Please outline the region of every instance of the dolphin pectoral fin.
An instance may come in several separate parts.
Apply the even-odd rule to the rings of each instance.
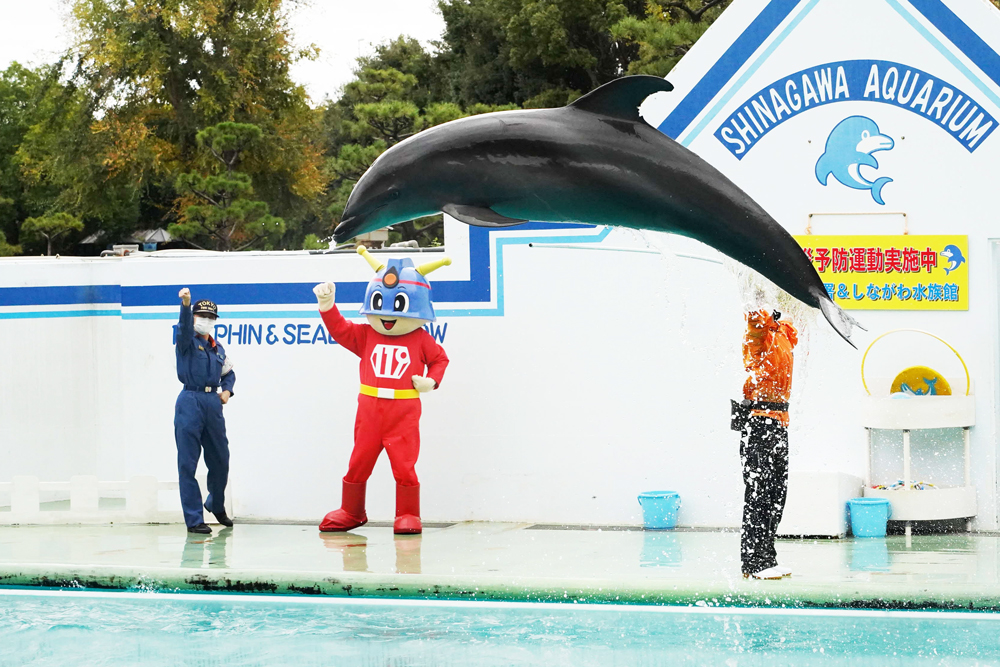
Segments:
[[[879,205],[884,205],[885,203],[881,195],[881,191],[884,186],[892,181],[893,179],[886,177],[880,177],[871,185],[871,192],[874,199]]]
[[[869,166],[878,169],[878,162],[876,158],[870,154],[860,152],[855,155],[854,162],[859,165]]]
[[[497,213],[490,208],[450,204],[443,206],[443,212],[448,214],[466,224],[483,227],[504,227],[522,224],[528,220],[510,218]]]
[[[576,100],[567,106],[575,109],[635,122],[640,122],[639,107],[647,97],[657,92],[668,92],[673,90],[673,86],[663,78],[645,75],[635,75],[612,80]]]

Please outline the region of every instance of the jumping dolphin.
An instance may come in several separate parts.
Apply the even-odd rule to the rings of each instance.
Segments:
[[[864,116],[851,116],[838,123],[829,135],[824,152],[817,162],[815,170],[816,176],[820,183],[825,186],[831,173],[841,184],[854,189],[869,190],[875,202],[881,205],[885,204],[881,194],[882,187],[893,181],[890,177],[879,177],[873,183],[860,174],[860,167],[864,165],[877,169],[879,164],[872,153],[879,151],[890,150],[895,146],[892,138],[882,134],[874,121]]]
[[[793,237],[744,192],[711,165],[640,119],[639,106],[652,93],[672,90],[672,85],[657,76],[630,76],[611,81],[563,108],[498,112],[459,119],[428,129],[383,152],[356,184],[333,237],[338,242],[386,226],[443,211],[469,225],[496,227],[515,225],[528,221],[589,223],[671,232],[699,240],[757,271],[796,298],[818,309],[848,343],[855,322],[832,301],[815,269]]]

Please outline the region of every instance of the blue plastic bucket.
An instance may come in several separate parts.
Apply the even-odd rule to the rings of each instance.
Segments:
[[[886,537],[887,522],[891,515],[891,504],[886,498],[853,498],[848,503],[850,514],[852,532],[855,537]]]
[[[671,491],[652,491],[639,494],[638,501],[643,511],[644,528],[648,530],[662,530],[673,529],[677,522],[677,513],[681,503],[678,493]]]

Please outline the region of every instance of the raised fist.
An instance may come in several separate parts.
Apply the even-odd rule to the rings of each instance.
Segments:
[[[330,310],[334,305],[335,301],[335,286],[332,282],[327,282],[316,285],[313,290],[318,302],[320,311],[323,312]]]
[[[191,296],[189,288],[182,288],[179,292],[178,296],[181,299],[184,306],[189,306],[191,301]]]

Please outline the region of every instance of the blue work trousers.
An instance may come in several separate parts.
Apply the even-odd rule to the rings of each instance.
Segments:
[[[211,512],[224,512],[225,492],[229,469],[229,451],[222,403],[219,395],[213,392],[182,390],[178,397],[175,406],[175,438],[178,454],[179,489],[185,521],[189,528],[205,522],[200,490],[195,475],[202,448],[208,473],[207,479],[208,497],[204,506]]]

